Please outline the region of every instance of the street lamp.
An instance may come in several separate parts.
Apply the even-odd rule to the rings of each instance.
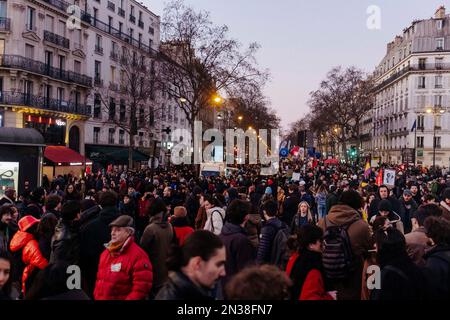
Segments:
[[[442,107],[438,105],[435,105],[432,109],[431,107],[426,110],[426,113],[431,114],[433,114],[434,119],[433,126],[433,169],[435,169],[436,149],[436,118],[438,114],[442,115],[443,114],[446,112],[444,108],[443,110]]]
[[[240,121],[244,120],[243,119],[243,116],[239,116],[238,119]]]

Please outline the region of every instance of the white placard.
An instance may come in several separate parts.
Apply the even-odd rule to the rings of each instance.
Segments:
[[[290,180],[295,181],[300,181],[300,173],[293,173],[292,175],[292,179]]]
[[[395,170],[385,170],[384,174],[383,183],[384,184],[388,186],[395,186],[395,182],[396,172]]]

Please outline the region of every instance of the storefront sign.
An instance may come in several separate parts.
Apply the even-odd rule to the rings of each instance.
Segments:
[[[18,184],[19,166],[19,162],[0,162],[0,196],[4,196],[4,191],[8,188],[13,188],[18,191]]]

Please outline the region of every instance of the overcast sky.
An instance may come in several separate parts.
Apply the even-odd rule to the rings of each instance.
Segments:
[[[331,68],[338,65],[347,66],[354,65],[370,73],[385,55],[387,41],[389,42],[415,19],[430,18],[439,6],[443,4],[442,0],[300,0],[185,0],[187,4],[191,5],[195,8],[210,11],[214,24],[225,24],[229,26],[231,36],[244,44],[256,41],[262,46],[258,54],[259,65],[270,69],[272,78],[265,91],[282,120],[282,124],[284,128],[308,112],[307,104],[309,93],[317,88],[320,82]],[[367,8],[373,5],[380,7],[381,30],[370,30],[367,26],[368,15]],[[141,0],[155,13],[162,16],[165,0]]]

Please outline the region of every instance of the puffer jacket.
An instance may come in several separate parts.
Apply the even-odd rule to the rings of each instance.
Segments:
[[[25,265],[22,277],[22,291],[25,295],[25,285],[28,278],[36,268],[40,269],[44,269],[48,265],[48,261],[44,257],[40,251],[38,242],[34,238],[32,234],[20,230],[16,232],[16,233],[11,240],[10,249],[12,252],[16,252],[22,249],[22,260]]]
[[[127,239],[120,251],[116,253],[112,253],[107,249],[101,254],[94,294],[95,300],[142,300],[146,298],[149,293],[152,286],[153,275],[152,272],[152,266],[147,255],[134,241],[133,236]]]
[[[278,231],[283,228],[287,228],[289,227],[277,218],[273,218],[268,220],[262,228],[261,232],[261,236],[258,248],[256,261],[259,263],[271,263],[271,254],[274,240]]]

